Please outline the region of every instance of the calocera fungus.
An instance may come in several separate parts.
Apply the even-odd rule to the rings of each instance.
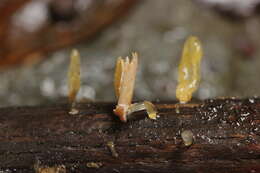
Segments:
[[[157,111],[155,107],[152,103],[148,101],[146,101],[139,103],[135,103],[131,105],[130,106],[127,112],[128,115],[132,114],[134,112],[145,110],[146,110],[147,113],[149,118],[152,119],[154,119],[155,120],[157,116]]]
[[[200,79],[200,66],[201,62],[202,54],[203,53],[201,44],[198,38],[193,36],[190,36],[185,42],[182,54],[182,57],[179,65],[178,74],[178,85],[176,91],[176,98],[182,103],[186,103],[191,100],[192,96],[192,95],[197,89],[199,85]]]
[[[79,52],[75,49],[73,49],[71,53],[69,69],[68,74],[68,94],[69,102],[71,105],[71,109],[70,114],[77,114],[78,112],[79,111],[75,108],[76,102],[76,97],[80,89],[81,80],[80,77],[80,56]]]
[[[192,145],[193,141],[193,134],[191,130],[184,130],[181,134],[182,139],[185,146],[189,146]]]
[[[118,103],[115,109],[114,108],[114,113],[119,117],[121,121],[126,122],[127,120],[127,115],[131,114],[131,113],[143,110],[146,110],[148,114],[148,117],[152,119],[156,119],[156,114],[157,112],[154,105],[150,102],[146,101],[139,103],[132,104],[132,100],[133,94],[136,75],[138,63],[138,57],[137,53],[132,53],[132,60],[129,60],[128,56],[124,61],[120,56],[118,59],[116,65],[115,73],[114,78],[114,84],[116,96],[118,100]]]

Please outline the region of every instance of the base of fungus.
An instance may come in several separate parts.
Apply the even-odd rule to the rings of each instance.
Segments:
[[[129,115],[135,112],[141,111],[144,110],[147,112],[149,118],[155,120],[156,120],[157,116],[157,111],[155,107],[152,103],[148,101],[143,101],[145,102],[136,103],[129,105],[131,106],[123,105],[118,105],[117,104],[116,109],[113,110],[115,114],[119,117],[121,121],[126,122],[127,120],[127,115]]]
[[[113,110],[114,114],[115,114],[119,117],[122,122],[127,122],[127,116],[126,118],[128,107],[127,105],[120,105],[122,104],[118,105],[117,104],[116,109]]]

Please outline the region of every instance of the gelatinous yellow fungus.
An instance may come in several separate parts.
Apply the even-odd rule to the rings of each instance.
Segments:
[[[80,56],[79,52],[75,49],[73,49],[71,53],[70,64],[68,74],[68,95],[69,101],[72,105],[72,109],[74,107],[77,94],[80,88],[80,82],[81,84],[80,75]]]
[[[189,146],[192,145],[193,141],[193,134],[191,130],[184,130],[181,134],[181,136],[185,146]]]
[[[127,112],[128,109],[131,104],[134,88],[136,74],[138,62],[138,57],[137,53],[133,53],[132,58],[131,62],[127,56],[125,60],[123,60],[120,56],[117,61],[115,73],[115,79],[114,84],[115,88],[115,92],[118,98],[118,103],[116,107],[116,109],[114,109],[114,113],[119,116],[120,120],[126,122],[126,118]]]
[[[178,74],[178,85],[176,91],[176,97],[181,103],[185,103],[191,100],[193,92],[195,92],[199,85],[200,77],[200,66],[201,62],[202,54],[203,53],[201,44],[198,38],[193,36],[190,36],[186,41],[183,48],[182,57],[179,65]]]
[[[120,56],[118,59],[116,65],[115,73],[114,78],[114,83],[115,91],[118,101],[118,103],[114,112],[119,117],[121,121],[126,122],[127,120],[127,115],[142,110],[146,110],[150,119],[156,119],[156,116],[157,112],[155,107],[151,102],[145,101],[141,103],[139,103],[131,104],[132,100],[133,93],[136,74],[138,62],[138,57],[137,53],[133,53],[132,55],[132,59],[131,62],[127,56],[125,60],[123,60]]]
[[[152,119],[154,119],[155,120],[157,116],[157,111],[155,107],[152,103],[148,101],[146,101],[139,103],[135,103],[130,106],[127,112],[127,114],[131,114],[131,113],[139,111],[146,110],[147,113],[149,118]]]

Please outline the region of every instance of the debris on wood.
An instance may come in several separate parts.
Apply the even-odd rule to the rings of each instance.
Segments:
[[[100,162],[89,162],[85,165],[89,168],[94,168],[98,169],[98,168],[102,167],[103,164]]]
[[[109,141],[107,144],[107,145],[110,150],[113,157],[117,158],[119,156],[117,152],[116,151],[115,146],[113,141]]]

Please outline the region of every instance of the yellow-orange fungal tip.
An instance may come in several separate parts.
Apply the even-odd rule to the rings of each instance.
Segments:
[[[198,38],[193,36],[191,36],[185,41],[181,59],[178,70],[178,85],[176,91],[176,98],[182,103],[186,103],[191,100],[192,96],[192,95],[197,89],[199,85],[200,79],[200,68],[201,60],[203,52],[201,44]]]
[[[71,103],[75,102],[76,97],[78,92],[80,88],[80,82],[81,84],[80,75],[80,56],[79,52],[75,49],[73,49],[71,53],[70,59],[70,63],[68,73],[68,92],[69,102]]]
[[[138,62],[138,57],[137,53],[134,53],[133,52],[131,62],[127,56],[124,60],[120,56],[118,59],[116,63],[116,67],[114,77],[114,82],[115,92],[118,99],[118,103],[114,112],[119,117],[121,121],[125,122],[127,121],[126,117],[127,111],[130,105],[131,105],[134,88],[135,81],[137,68]]]

